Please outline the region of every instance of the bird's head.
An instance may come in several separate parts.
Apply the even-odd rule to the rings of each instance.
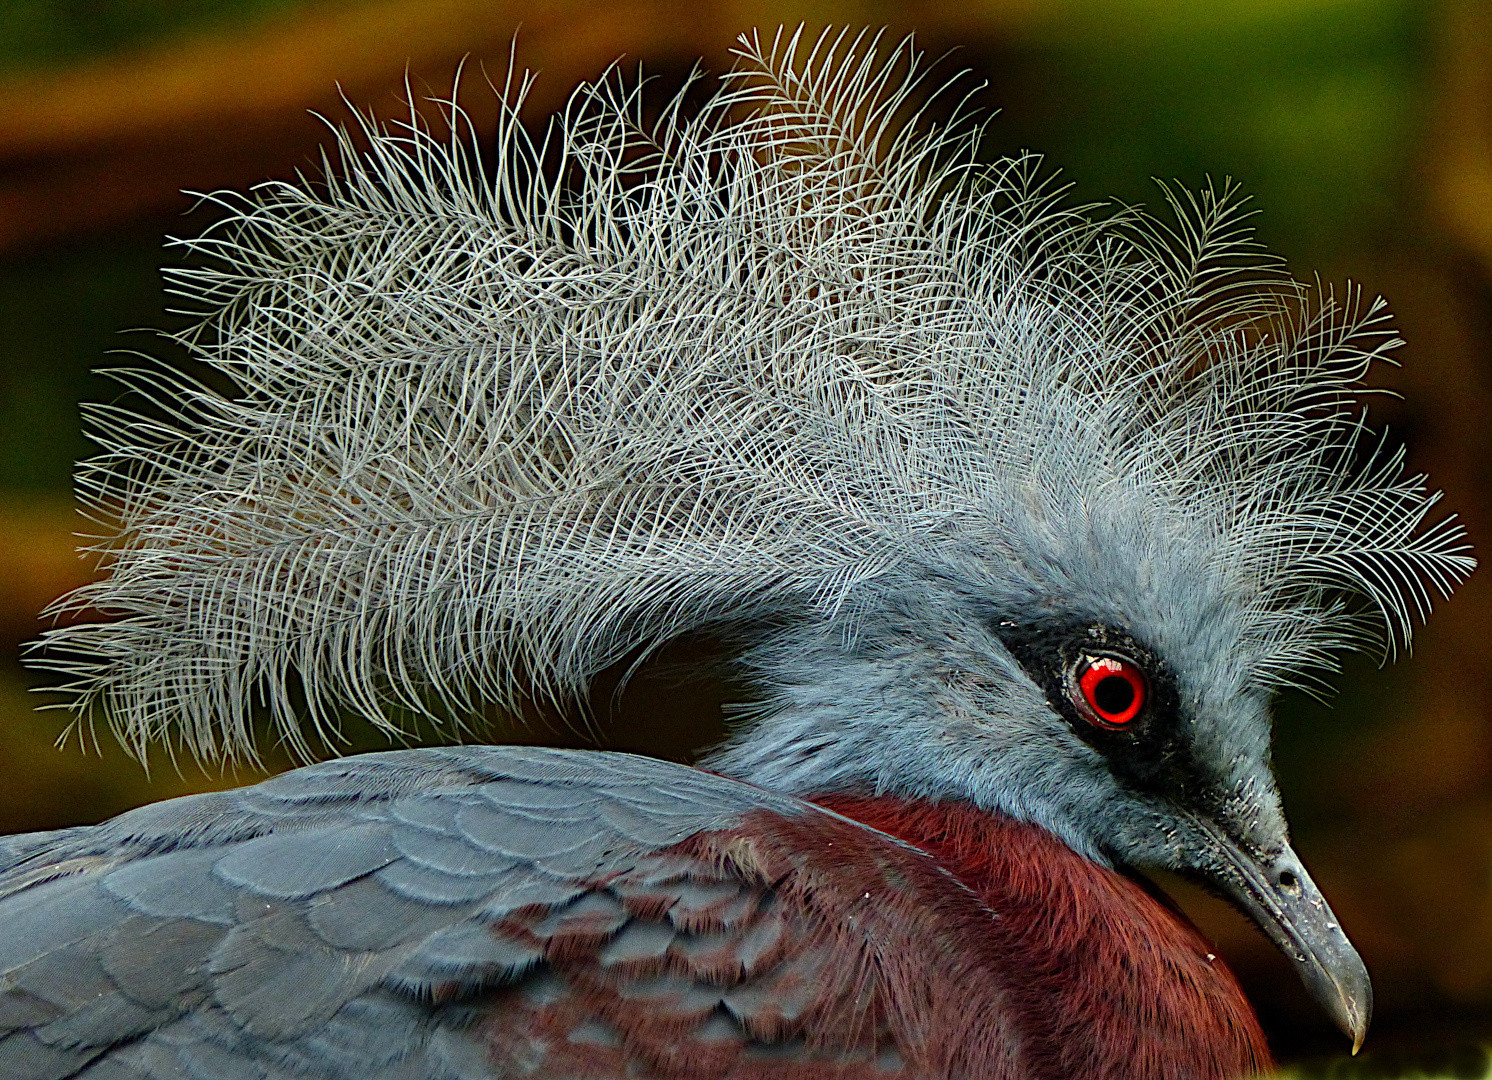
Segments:
[[[1225,895],[1273,940],[1357,1050],[1369,1025],[1373,997],[1366,968],[1294,850],[1271,765],[1271,696],[1309,655],[1322,623],[1349,615],[1305,569],[1292,584],[1270,580],[1222,521],[1222,508],[1191,503],[1137,465],[1147,451],[1095,444],[1103,463],[1079,460],[1081,441],[1043,448],[1007,483],[993,487],[984,507],[909,543],[902,561],[854,598],[768,631],[746,663],[763,697],[746,711],[737,735],[708,759],[713,768],[807,796],[846,791],[966,802],[1042,826],[1078,852],[1104,864],[1177,872]]]

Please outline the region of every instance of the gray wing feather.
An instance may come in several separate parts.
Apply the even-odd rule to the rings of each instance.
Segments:
[[[213,866],[213,877],[231,886],[237,886],[257,895],[281,899],[303,899],[382,869],[400,857],[392,842],[391,829],[386,822],[347,825],[337,824],[312,830],[275,833],[242,843],[222,855]]]
[[[531,927],[534,941],[578,927],[613,938],[602,961],[610,965],[657,956],[675,939],[666,925],[637,922],[598,883],[696,832],[728,827],[753,808],[794,815],[817,810],[804,803],[680,766],[627,755],[521,748],[464,747],[367,755],[298,769],[251,788],[193,796],[141,808],[99,826],[9,838],[0,843],[0,1074],[12,1080],[291,1080],[474,1080],[498,1075],[481,1048],[463,1035],[461,1010],[430,1003],[505,985],[542,963],[538,945],[492,934],[494,922],[532,904],[554,910]],[[718,898],[682,889],[680,908],[706,907]]]

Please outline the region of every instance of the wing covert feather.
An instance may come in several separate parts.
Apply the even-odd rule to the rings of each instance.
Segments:
[[[662,1076],[741,1076],[741,1063],[791,1042],[824,984],[813,924],[775,898],[772,882],[724,859],[676,850],[685,840],[738,828],[750,814],[837,817],[809,804],[680,766],[627,755],[520,748],[464,747],[367,755],[298,769],[253,787],[150,805],[95,827],[10,839],[0,852],[0,1074],[15,1080],[238,1080],[439,1080],[566,1075],[572,1067],[636,1068]]]

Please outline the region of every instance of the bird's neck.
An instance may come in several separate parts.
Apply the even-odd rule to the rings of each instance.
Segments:
[[[975,893],[1000,923],[992,937],[1017,977],[1007,983],[1013,1002],[1033,1023],[1050,1031],[1049,1049],[1041,1050],[1056,1076],[1169,1076],[1178,1064],[1192,1063],[1175,1075],[1227,1075],[1226,1062],[1255,1061],[1259,1072],[1268,1072],[1271,1056],[1254,1012],[1234,977],[1202,935],[1183,915],[1134,880],[1085,858],[1041,828],[960,803],[837,794],[813,801],[922,849]],[[1097,1028],[1094,1038],[1072,1037],[1082,1027]]]

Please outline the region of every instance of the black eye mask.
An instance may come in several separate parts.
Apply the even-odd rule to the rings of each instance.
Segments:
[[[990,624],[993,632],[1036,684],[1044,690],[1053,710],[1065,718],[1077,736],[1102,754],[1116,776],[1129,786],[1203,810],[1212,800],[1208,793],[1215,788],[1214,774],[1197,760],[1189,735],[1190,724],[1181,714],[1178,691],[1173,673],[1158,654],[1126,632],[1088,620],[1059,618],[1028,621],[997,617]]]

